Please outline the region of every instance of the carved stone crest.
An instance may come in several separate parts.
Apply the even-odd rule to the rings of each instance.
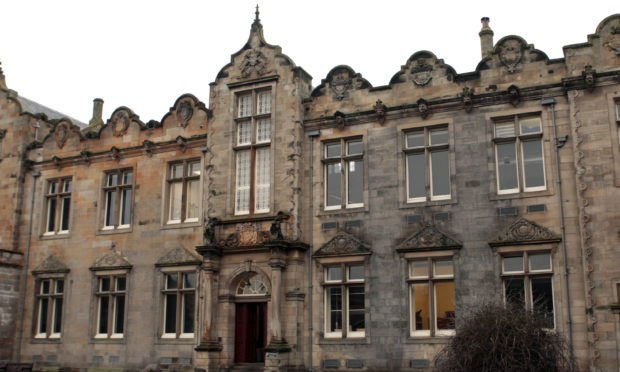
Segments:
[[[322,246],[313,256],[317,257],[326,256],[358,255],[367,255],[372,253],[370,246],[360,240],[352,235],[345,232],[339,232],[336,236]]]
[[[187,100],[180,103],[178,108],[177,111],[177,118],[179,121],[179,125],[185,128],[188,124],[193,115],[193,109],[192,104],[188,101]]]
[[[156,266],[186,265],[200,264],[202,262],[201,258],[196,256],[183,247],[179,246],[169,251],[157,261]]]
[[[351,74],[346,68],[342,68],[337,70],[333,73],[331,83],[330,81],[330,86],[334,94],[334,99],[341,100],[347,97],[348,91],[352,88],[353,84],[353,80]]]
[[[517,66],[520,62],[522,58],[523,53],[522,48],[523,50],[522,43],[518,40],[511,39],[513,40],[507,40],[500,46],[499,57],[501,62],[507,67],[509,72],[515,72]]]
[[[473,102],[474,88],[464,87],[463,90],[462,95],[464,107],[466,111],[467,112],[471,112],[471,111],[473,107]]]
[[[558,242],[561,240],[559,236],[555,234],[546,228],[524,218],[518,218],[493,239],[489,242],[489,246],[515,245],[541,243]]]
[[[117,137],[124,135],[129,127],[130,122],[129,115],[126,111],[119,111],[114,117],[112,123],[112,134]]]
[[[49,255],[38,267],[31,271],[35,274],[46,273],[66,273],[70,271],[67,266],[57,258],[53,255]]]
[[[516,85],[512,85],[508,88],[508,92],[510,97],[510,101],[512,105],[516,107],[520,102],[521,98],[521,94],[519,89]]]
[[[266,58],[260,50],[254,49],[247,52],[243,59],[241,70],[242,77],[246,78],[252,75],[252,73],[256,73],[256,75],[261,76],[265,72],[266,64]]]
[[[420,98],[417,102],[419,114],[420,113],[423,119],[427,118],[430,114],[430,110],[428,106],[428,104],[424,99]]]
[[[104,255],[97,259],[93,265],[90,269],[94,271],[99,270],[114,269],[118,269],[123,268],[128,269],[133,266],[129,261],[118,252],[114,251],[107,251]]]
[[[584,80],[584,82],[587,88],[591,93],[595,86],[596,74],[596,70],[593,69],[591,65],[586,65],[584,69],[584,71],[582,71],[582,76]]]
[[[611,34],[607,39],[604,45],[605,45],[618,56],[620,56],[620,25],[612,28],[612,30]]]
[[[67,140],[68,136],[68,126],[66,123],[62,122],[56,126],[54,133],[54,137],[57,145],[59,148],[63,148]]]
[[[387,111],[387,107],[379,98],[373,108],[374,109],[377,116],[377,121],[382,125],[384,124],[386,116]]]
[[[462,247],[462,243],[439,230],[434,225],[428,224],[420,230],[411,235],[402,242],[396,249],[400,252],[404,252],[449,249],[459,249]]]
[[[431,81],[432,77],[433,67],[424,60],[418,60],[416,66],[412,68],[411,72],[413,81],[415,85],[420,86],[425,86]]]

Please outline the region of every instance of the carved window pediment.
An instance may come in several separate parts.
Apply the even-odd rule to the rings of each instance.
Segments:
[[[339,232],[336,236],[322,246],[318,251],[314,253],[314,257],[336,256],[359,255],[368,255],[372,253],[371,247],[352,235],[345,232]]]
[[[424,228],[416,232],[403,241],[396,249],[400,252],[406,252],[423,251],[438,250],[459,249],[462,247],[462,243],[436,228],[434,225],[427,224]]]
[[[53,255],[49,255],[38,267],[31,271],[33,274],[52,273],[68,273],[70,270],[66,265]]]
[[[524,218],[518,218],[501,232],[493,239],[488,242],[491,247],[511,245],[537,244],[552,243],[561,241],[561,237],[550,230]]]
[[[156,266],[170,266],[193,265],[197,265],[201,263],[201,259],[193,254],[183,247],[180,246],[173,249],[168,252],[157,261]]]
[[[101,270],[126,269],[130,269],[133,265],[124,257],[118,252],[114,251],[109,251],[99,258],[98,258],[90,269],[94,271]]]

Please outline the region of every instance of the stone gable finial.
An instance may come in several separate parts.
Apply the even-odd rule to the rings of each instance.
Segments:
[[[255,16],[255,22],[260,22],[259,13],[259,6],[257,3],[256,7]]]
[[[0,89],[8,89],[6,85],[5,77],[2,69],[1,62],[0,60]]]

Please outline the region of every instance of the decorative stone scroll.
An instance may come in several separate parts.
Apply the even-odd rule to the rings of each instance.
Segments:
[[[439,230],[435,225],[427,224],[420,230],[411,235],[402,242],[396,249],[399,252],[406,252],[423,251],[436,250],[459,249],[462,247],[462,243],[449,235]]]
[[[313,255],[314,257],[335,256],[360,255],[367,255],[372,253],[371,247],[352,235],[342,231],[333,238],[322,246]]]
[[[488,242],[489,245],[493,247],[499,246],[512,245],[537,244],[550,243],[562,241],[561,240],[560,236],[532,221],[522,218],[518,218],[501,232],[495,238]]]

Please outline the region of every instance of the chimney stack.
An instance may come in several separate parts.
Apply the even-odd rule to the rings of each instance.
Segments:
[[[489,21],[490,21],[489,17],[481,17],[482,28],[479,33],[481,44],[481,52],[482,58],[489,56],[493,49],[493,37],[494,33],[489,26]]]
[[[102,115],[103,104],[103,100],[99,98],[95,98],[93,101],[93,114],[92,118],[89,122],[89,127],[91,127],[103,124]]]

